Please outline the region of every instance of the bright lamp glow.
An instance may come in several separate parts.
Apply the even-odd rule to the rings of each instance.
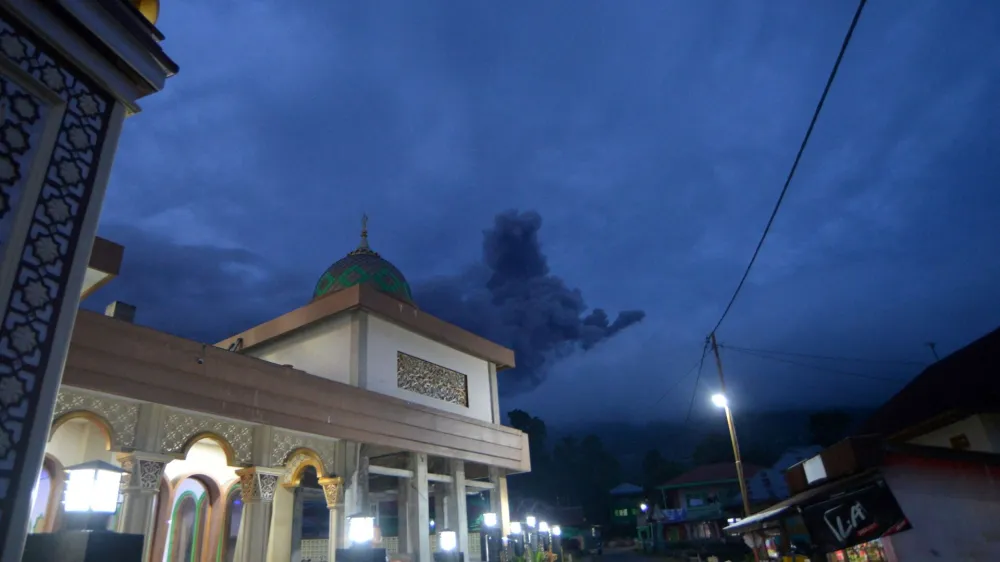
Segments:
[[[544,521],[543,521],[539,523],[538,528],[539,532],[544,533],[550,532],[550,528],[548,523]]]
[[[103,461],[93,461],[70,467],[64,470],[67,474],[64,508],[65,512],[90,512],[110,514],[115,512],[117,508],[122,477],[126,471]]]
[[[552,527],[551,532],[553,536],[557,537],[561,536],[561,527],[558,525],[556,525]]]
[[[711,396],[712,403],[716,406],[720,408],[726,408],[728,405],[728,401],[725,395],[717,393]]]
[[[429,523],[430,527],[433,528],[434,528],[436,524],[434,520],[432,518]]]
[[[457,547],[457,536],[456,531],[446,530],[439,533],[438,543],[441,550],[447,552],[455,551]]]
[[[374,517],[354,516],[348,519],[348,539],[351,545],[362,545],[374,541]]]
[[[537,520],[535,516],[529,515],[526,518],[526,523],[528,527],[533,528],[537,525],[536,524]]]
[[[645,503],[641,503],[640,506],[641,511],[646,512],[648,509],[648,505]]]
[[[522,533],[522,526],[520,522],[515,521],[510,523],[510,530],[511,534],[518,535]]]
[[[487,527],[495,527],[497,523],[497,513],[483,513],[483,524]]]

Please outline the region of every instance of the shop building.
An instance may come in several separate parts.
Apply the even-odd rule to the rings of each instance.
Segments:
[[[742,536],[764,553],[785,554],[793,547],[815,559],[821,555],[832,561],[851,560],[899,562],[928,562],[942,560],[1000,560],[1000,387],[1000,330],[996,330],[932,365],[871,416],[862,429],[864,435],[847,439],[790,468],[784,476],[792,497],[727,527],[726,532]],[[809,534],[808,544],[788,542],[790,524],[799,519]]]

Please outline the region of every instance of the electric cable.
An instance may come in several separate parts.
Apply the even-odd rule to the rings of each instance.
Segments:
[[[682,376],[676,379],[657,399],[650,408],[654,408],[660,404],[666,396],[678,386],[700,367],[703,362],[704,354],[701,359],[697,362]]]
[[[842,356],[820,355],[792,352],[759,349],[720,344],[719,347],[728,349],[739,352],[745,352],[810,359],[850,362],[867,363],[890,364],[920,366],[927,366],[929,363],[912,360],[900,360],[850,357]]]
[[[684,425],[686,425],[690,420],[693,409],[693,405],[696,399],[701,376],[703,371],[704,361],[709,349],[709,341],[706,337],[706,339],[698,366],[698,372],[693,389],[688,411],[685,420]]]
[[[746,355],[791,365],[829,372],[835,374],[883,382],[891,382],[896,383],[907,382],[907,380],[900,378],[884,377],[831,368],[818,365],[801,362],[747,351],[741,351],[731,347],[728,350]]]
[[[861,15],[867,0],[860,0],[859,4],[844,39],[838,55],[828,78],[822,94],[816,107],[809,125],[778,198],[750,260],[732,296],[711,333],[716,333],[726,318],[741,291],[756,260],[781,206],[824,105]]]

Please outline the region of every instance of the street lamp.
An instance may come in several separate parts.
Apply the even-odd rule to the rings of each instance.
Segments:
[[[513,554],[516,556],[523,556],[524,553],[525,541],[521,522],[515,521],[510,523],[510,535],[508,544],[513,543]]]
[[[561,528],[559,525],[555,525],[551,528],[552,544],[552,548],[549,550],[557,555],[557,560],[561,562],[563,559],[563,549],[561,539]]]
[[[716,393],[712,395],[711,399],[713,403],[716,407],[723,408],[728,408],[728,401],[725,395],[721,393]]]
[[[495,552],[501,546],[501,542],[497,536],[499,530],[497,526],[498,518],[496,513],[489,512],[483,514],[482,518],[483,524],[483,531],[481,534],[481,549],[485,554],[485,562],[494,562],[500,559],[499,552]]]
[[[551,542],[550,532],[550,528],[548,523],[544,521],[538,523],[538,530],[539,538],[541,545],[541,551],[550,550]]]
[[[645,513],[648,509],[648,505],[645,503],[641,503],[640,506],[639,505],[641,511]]]

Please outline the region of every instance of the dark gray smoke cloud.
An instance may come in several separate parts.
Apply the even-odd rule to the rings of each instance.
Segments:
[[[539,385],[553,361],[579,350],[586,351],[643,319],[646,313],[640,310],[623,311],[612,321],[607,313],[599,308],[589,310],[579,289],[572,289],[559,277],[551,273],[538,236],[543,220],[537,212],[520,212],[512,210],[496,215],[493,227],[484,232],[482,262],[455,276],[440,277],[418,284],[414,289],[416,301],[423,310],[482,336],[512,348],[516,353],[517,367],[512,376],[501,377],[501,390],[506,394],[527,391]]]

